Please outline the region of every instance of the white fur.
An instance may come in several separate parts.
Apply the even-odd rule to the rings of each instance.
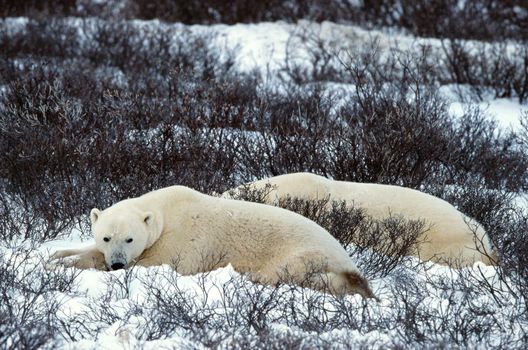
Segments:
[[[179,273],[186,275],[207,271],[230,264],[238,271],[249,274],[254,281],[271,284],[280,283],[286,272],[293,281],[320,290],[326,282],[332,293],[358,293],[367,297],[373,296],[366,280],[362,277],[344,249],[327,231],[313,222],[293,212],[266,205],[212,197],[182,186],[173,186],[148,193],[140,197],[124,200],[102,211],[94,208],[91,213],[92,227],[96,241],[95,246],[85,251],[63,251],[55,254],[54,259],[72,255],[83,256],[70,265],[83,268],[111,266],[117,262],[129,266],[135,264],[146,266],[173,264]],[[306,280],[306,273],[310,271],[312,264],[324,269]]]
[[[400,215],[407,219],[420,220],[425,220],[425,226],[428,230],[425,237],[421,237],[416,255],[425,260],[430,260],[440,263],[450,262],[461,266],[471,264],[476,261],[481,261],[490,264],[489,258],[477,251],[477,243],[480,250],[484,249],[493,256],[489,240],[484,230],[477,222],[460,212],[446,201],[428,194],[415,190],[398,186],[376,184],[335,181],[309,173],[293,173],[274,177],[250,183],[250,188],[262,189],[269,183],[273,188],[266,198],[266,203],[276,205],[279,199],[283,199],[289,196],[305,199],[322,199],[328,197],[332,200],[345,201],[357,207],[363,208],[367,214],[376,219],[382,219],[390,216]],[[228,191],[221,196],[228,199],[231,193],[235,194],[241,188],[237,188],[234,192]],[[482,240],[483,246],[476,242],[474,233]]]

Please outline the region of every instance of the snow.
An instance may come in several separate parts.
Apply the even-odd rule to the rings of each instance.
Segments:
[[[286,56],[286,46],[291,34],[291,25],[279,22],[280,23],[238,24],[231,26],[215,26],[214,30],[219,34],[219,43],[220,47],[224,44],[231,49],[236,50],[237,54],[237,61],[236,65],[241,72],[250,72],[256,69],[264,69],[268,66],[274,70],[279,68]]]
[[[513,201],[513,204],[518,208],[522,209],[527,216],[528,214],[528,193],[524,192],[525,193],[520,193],[516,195]]]
[[[91,270],[76,272],[74,292],[69,294],[56,292],[54,298],[62,302],[57,314],[65,322],[78,321],[93,332],[84,334],[75,341],[63,339],[60,346],[67,349],[173,348],[207,348],[202,344],[194,342],[183,328],[178,328],[168,339],[146,340],[139,331],[149,320],[148,316],[156,311],[149,286],[154,284],[166,293],[185,295],[195,300],[196,304],[216,310],[217,315],[228,315],[232,310],[225,306],[226,299],[237,291],[233,288],[242,287],[254,291],[259,288],[264,288],[264,294],[273,292],[273,288],[253,285],[248,278],[237,273],[230,265],[205,274],[182,276],[173,271],[171,267],[165,265],[150,268],[138,267],[130,271],[118,271],[106,272]],[[310,58],[305,46],[311,43],[292,38],[292,32],[306,32],[325,41],[329,48],[337,50],[360,48],[375,39],[383,49],[396,46],[401,50],[411,50],[420,45],[428,45],[439,50],[440,42],[435,39],[416,38],[404,35],[390,36],[381,31],[367,30],[354,26],[327,22],[315,23],[300,21],[296,24],[282,22],[270,23],[200,26],[169,25],[156,21],[131,21],[134,25],[146,27],[161,27],[176,32],[186,30],[218,33],[215,44],[220,48],[227,48],[236,51],[236,67],[241,72],[261,71],[273,77],[281,68],[287,56],[292,55],[300,62]],[[426,288],[430,294],[417,305],[432,313],[449,313],[452,301],[441,286],[443,282],[464,278],[469,275],[480,281],[484,281],[501,289],[502,285],[497,276],[497,268],[477,263],[471,268],[456,270],[431,263],[418,266],[416,258],[410,258],[409,262],[398,268]],[[391,347],[398,331],[373,329],[365,331],[338,328],[320,333],[319,337],[339,348],[339,340],[354,339],[357,344],[374,344],[378,347]],[[393,293],[401,281],[396,277],[388,276],[370,281],[380,301],[370,300],[365,302],[373,314],[380,318],[387,317],[398,310]],[[528,109],[512,99],[490,99],[475,105],[486,110],[505,129],[516,129],[520,127],[519,116]],[[82,248],[94,243],[80,229],[76,229],[62,239],[45,243],[38,247],[30,264],[38,264],[38,256],[49,257],[55,250],[67,248]],[[99,323],[88,316],[94,309],[98,310],[98,301],[109,298],[109,303],[121,317],[120,321]],[[271,323],[273,332],[289,335],[296,334],[311,339],[312,333],[291,327],[283,321]],[[321,293],[299,288],[293,294],[298,309],[306,311],[307,305],[303,303],[306,298],[321,296]],[[505,293],[501,297],[503,308],[494,310],[498,318],[504,317],[518,307],[512,297]],[[459,101],[452,96],[449,111],[451,115],[460,116],[473,104]],[[352,85],[331,83],[328,91],[343,96],[355,90]],[[3,19],[12,32],[23,29],[28,20],[24,18]],[[484,309],[493,303],[489,295],[483,293],[470,302]],[[358,296],[346,296],[346,302],[359,308],[364,301]],[[85,20],[71,19],[72,23],[79,23],[79,35],[87,36],[87,26],[80,26]],[[326,317],[330,318],[337,304],[327,303],[325,309]],[[14,255],[13,248],[0,247],[7,259]],[[519,205],[528,208],[528,195],[518,197]],[[127,285],[118,294],[111,288],[114,284]],[[138,314],[130,317],[124,315],[132,308],[138,308]],[[123,74],[116,69],[115,80],[124,81]],[[247,136],[257,140],[262,136],[246,131]],[[494,328],[494,336],[498,338],[503,330]],[[16,261],[23,262],[25,258],[15,256]],[[223,347],[230,347],[228,340],[223,343]],[[0,86],[0,94],[6,89]],[[100,326],[100,332],[92,331]],[[284,286],[283,292],[290,287]]]
[[[464,113],[464,111],[473,106],[476,106],[487,113],[498,122],[501,128],[507,130],[518,130],[521,126],[520,120],[521,116],[524,112],[528,111],[528,107],[520,104],[518,100],[502,98],[503,99],[493,99],[475,104],[475,103],[454,102],[450,104],[449,111],[450,115],[461,117]]]
[[[6,18],[0,19],[0,23],[2,23],[3,27],[7,28],[10,35],[13,35],[24,30],[25,30],[26,25],[29,23],[29,19],[26,17],[17,17],[15,18]]]
[[[288,285],[279,288],[279,293],[271,287],[255,285],[246,277],[236,272],[231,265],[206,273],[183,277],[167,265],[152,267],[136,267],[130,270],[124,270],[104,272],[92,270],[76,271],[72,268],[65,269],[76,274],[73,291],[68,294],[55,292],[54,298],[62,303],[56,315],[66,323],[79,322],[84,325],[85,333],[76,341],[62,341],[61,347],[67,349],[119,349],[136,348],[155,349],[167,346],[174,348],[204,348],[202,344],[192,342],[184,328],[177,328],[168,339],[145,340],[142,331],[151,320],[149,315],[156,315],[156,300],[153,296],[152,286],[156,286],[166,297],[185,298],[194,302],[196,307],[214,311],[211,317],[230,319],[232,313],[236,313],[233,307],[245,307],[244,303],[240,304],[240,290],[267,295],[274,293],[289,295],[280,301],[294,300],[299,313],[309,314],[311,303],[321,297],[323,293],[301,288],[297,288],[291,291]],[[447,281],[466,278],[469,274],[480,280],[485,280],[499,288],[496,268],[477,263],[473,267],[457,270],[432,263],[419,265],[417,258],[411,258],[401,268],[420,285],[427,288],[427,296],[417,304],[421,311],[449,315],[456,299],[441,287]],[[273,331],[280,334],[293,335],[304,338],[308,344],[316,338],[332,343],[352,339],[358,344],[374,344],[381,347],[392,345],[397,330],[386,330],[374,329],[363,331],[339,327],[323,332],[317,336],[313,333],[289,326],[282,320],[271,324]],[[395,305],[394,289],[402,280],[389,276],[371,280],[371,284],[380,301],[366,300],[371,318],[395,317],[401,305]],[[64,247],[82,247],[92,242],[83,240],[78,230],[73,230],[71,236],[44,244],[31,255],[35,257],[32,263],[38,264],[37,256],[48,256],[56,249]],[[341,305],[333,302],[329,295],[323,298],[323,306],[321,317],[331,319]],[[506,315],[516,307],[515,301],[505,294],[502,298],[503,302],[501,309],[495,309],[495,317]],[[483,294],[471,301],[472,307],[497,308],[491,301],[489,295]],[[345,296],[346,306],[362,309],[365,302],[359,295]],[[110,308],[117,320],[113,322],[99,320],[90,314],[105,314],[102,308]],[[280,317],[281,312],[279,307],[270,317]],[[221,348],[230,347],[228,340]],[[502,330],[495,329],[498,338]],[[132,317],[129,310],[136,310]]]
[[[309,49],[315,47],[319,42],[323,42],[326,50],[333,52],[356,52],[368,45],[375,45],[383,51],[394,49],[405,51],[415,50],[425,45],[439,52],[441,48],[441,40],[417,38],[403,34],[390,35],[378,30],[366,30],[358,26],[341,24],[325,21],[318,23],[311,22],[304,20],[300,20],[295,24],[280,22],[264,22],[252,24],[218,25],[207,26],[206,30],[212,31],[218,34],[217,47],[236,51],[236,66],[242,72],[250,72],[256,70],[273,76],[282,68],[287,57],[297,64],[308,62],[310,55]],[[204,26],[197,25],[188,27],[193,31],[204,32]]]

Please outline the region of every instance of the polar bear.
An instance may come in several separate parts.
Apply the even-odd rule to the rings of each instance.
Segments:
[[[267,204],[278,205],[278,201],[287,197],[306,199],[322,199],[327,198],[338,201],[344,201],[362,209],[370,216],[375,219],[382,219],[395,215],[402,216],[407,219],[425,221],[426,231],[418,238],[417,249],[413,254],[418,256],[422,259],[458,267],[471,265],[476,261],[481,261],[487,264],[493,264],[497,262],[497,256],[491,248],[490,241],[481,225],[466,216],[446,201],[428,194],[415,190],[399,186],[338,181],[330,180],[324,177],[309,173],[293,173],[269,178],[243,185],[222,194],[222,198],[230,198],[234,196],[240,191],[250,189],[264,189],[267,185],[269,192],[264,199]]]
[[[266,205],[213,197],[182,186],[173,186],[148,193],[139,197],[121,201],[102,211],[94,208],[90,214],[95,240],[94,245],[84,249],[65,250],[56,252],[51,259],[71,258],[61,260],[63,264],[83,269],[90,268],[118,270],[132,265],[151,266],[171,263],[180,274],[187,275],[208,271],[231,264],[235,270],[248,274],[253,281],[273,285],[279,283],[285,279],[314,289],[325,290],[335,294],[358,294],[368,298],[375,297],[367,281],[360,273],[344,249],[327,231],[309,219],[287,210]]]

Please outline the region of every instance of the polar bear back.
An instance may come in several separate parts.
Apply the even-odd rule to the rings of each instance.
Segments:
[[[279,200],[288,197],[295,197],[309,200],[330,198],[330,200],[345,201],[349,204],[363,209],[370,216],[376,219],[382,219],[392,216],[401,216],[407,219],[423,221],[427,230],[421,238],[424,242],[419,246],[419,256],[423,259],[441,262],[450,259],[459,259],[463,265],[470,264],[474,261],[490,262],[488,257],[478,252],[474,232],[483,242],[483,247],[478,246],[480,250],[492,251],[490,242],[483,229],[477,222],[463,214],[446,201],[428,194],[412,189],[390,185],[336,181],[310,173],[293,173],[257,181],[250,184],[251,188],[262,189],[268,185],[273,187],[265,199],[268,204],[277,205]],[[230,196],[227,192],[223,196]]]
[[[309,219],[287,210],[266,205],[212,197],[182,186],[173,186],[132,199],[120,203],[127,206],[131,204],[141,210],[152,210],[156,208],[158,217],[162,217],[163,227],[161,235],[151,248],[147,250],[142,258],[147,266],[170,262],[176,255],[180,258],[178,271],[184,274],[191,274],[209,270],[215,266],[202,266],[203,260],[221,266],[230,263],[239,271],[258,271],[266,268],[271,270],[270,264],[276,263],[275,268],[297,256],[309,256],[320,257],[320,262],[328,265],[330,270],[336,272],[358,272],[357,268],[341,245],[324,229]]]

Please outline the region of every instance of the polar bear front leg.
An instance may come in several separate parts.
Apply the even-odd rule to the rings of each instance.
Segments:
[[[50,259],[50,264],[48,264],[48,268],[55,266],[75,267],[81,269],[87,269],[94,268],[100,270],[107,270],[105,262],[104,256],[101,252],[97,250],[95,244],[84,248],[60,250],[53,254]]]
[[[65,249],[56,251],[50,258],[52,260],[60,259],[74,255],[78,255],[89,252],[95,250],[96,250],[96,246],[95,243],[91,245],[83,248],[71,249]]]

